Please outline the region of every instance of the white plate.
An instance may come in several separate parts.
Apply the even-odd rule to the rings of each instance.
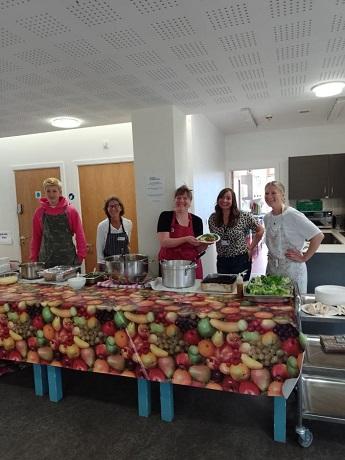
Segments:
[[[334,316],[339,314],[338,308],[333,306],[323,304],[320,302],[315,302],[317,303],[306,304],[301,306],[302,311],[313,316]]]
[[[315,287],[315,300],[323,303],[327,305],[339,305],[345,303],[345,287],[336,285],[323,285]]]
[[[196,239],[204,244],[212,244],[218,242],[220,240],[220,236],[214,233],[206,233],[208,234],[204,234],[197,237]],[[203,238],[204,237],[208,235],[212,235],[217,238],[212,241],[204,241]]]

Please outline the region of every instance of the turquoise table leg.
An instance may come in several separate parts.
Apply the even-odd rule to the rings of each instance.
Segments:
[[[150,416],[151,412],[151,383],[150,381],[145,379],[139,378],[138,380],[137,378],[138,398],[138,410],[139,416],[147,417]]]
[[[48,375],[49,397],[51,402],[57,402],[62,399],[63,395],[62,384],[62,375],[61,368],[59,367],[52,366],[48,365],[47,367]]]
[[[286,443],[286,401],[284,397],[274,397],[274,441]]]
[[[48,392],[47,368],[45,365],[35,364],[33,364],[34,382],[35,394],[38,396],[42,396]]]
[[[160,383],[160,391],[161,413],[161,419],[165,421],[170,422],[173,420],[174,416],[174,405],[173,384],[171,383]]]

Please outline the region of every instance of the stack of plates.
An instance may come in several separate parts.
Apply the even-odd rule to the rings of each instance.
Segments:
[[[315,287],[315,300],[324,304],[329,305],[340,305],[345,304],[345,286],[329,285],[323,285]]]

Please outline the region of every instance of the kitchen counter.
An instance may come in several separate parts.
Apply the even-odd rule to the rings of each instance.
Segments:
[[[345,274],[344,270],[345,264],[345,237],[341,234],[339,230],[333,229],[321,229],[324,234],[330,233],[335,236],[342,244],[321,244],[312,258],[307,262],[308,276],[308,293],[314,293],[315,287],[319,285],[329,284],[345,286]]]
[[[317,253],[328,253],[345,254],[345,237],[341,234],[339,230],[333,229],[321,229],[321,231],[325,234],[331,234],[335,236],[342,244],[321,244],[317,251]]]

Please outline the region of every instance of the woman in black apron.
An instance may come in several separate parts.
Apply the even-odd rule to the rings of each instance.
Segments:
[[[108,218],[104,220],[98,225],[97,232],[97,260],[100,271],[104,269],[105,258],[114,255],[129,254],[129,242],[132,226],[132,222],[124,217],[124,207],[121,201],[116,197],[111,197],[106,200],[104,210]]]

